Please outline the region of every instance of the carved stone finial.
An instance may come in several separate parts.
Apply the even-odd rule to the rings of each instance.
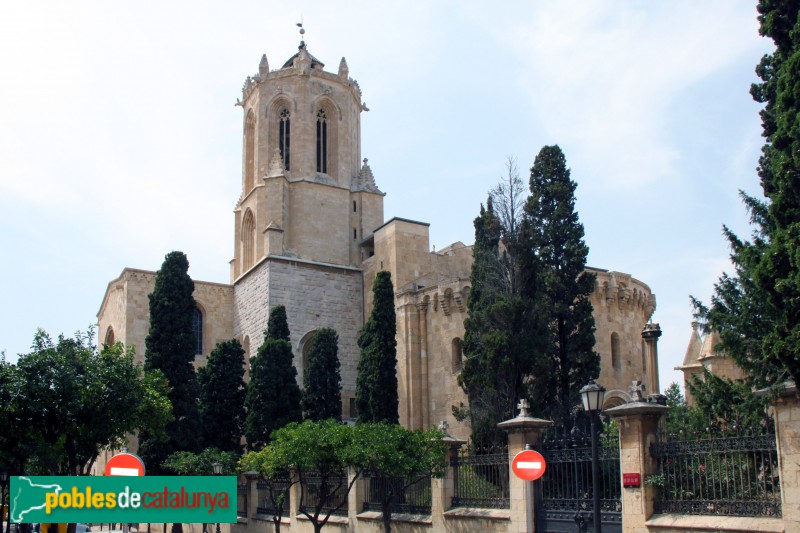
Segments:
[[[442,420],[438,425],[438,429],[447,435],[447,431],[449,427],[448,421]]]
[[[278,148],[276,148],[270,160],[269,168],[268,177],[278,177],[284,175],[284,168],[283,159]]]
[[[268,74],[269,72],[269,66],[266,54],[262,54],[262,56],[259,65],[259,74],[262,78]]]
[[[308,52],[304,42],[301,41],[301,44],[298,56],[295,61],[294,66],[303,74],[307,74],[311,68],[312,62],[311,56]]]
[[[529,417],[528,410],[530,406],[526,399],[520,399],[520,400],[516,407],[520,410],[518,417],[521,418],[525,418]]]
[[[634,380],[629,388],[630,396],[631,394],[632,401],[639,402],[644,400],[643,392],[644,393],[646,387],[642,383],[640,380]]]
[[[342,58],[339,66],[338,75],[339,77],[346,80],[349,76],[349,68],[345,58],[343,56]]]
[[[379,193],[381,192],[377,187],[373,173],[368,163],[368,159],[364,157],[362,167],[359,172],[353,183],[353,190],[358,191],[366,191]]]

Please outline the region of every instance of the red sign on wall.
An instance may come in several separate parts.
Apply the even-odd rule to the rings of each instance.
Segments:
[[[623,473],[623,487],[628,488],[636,488],[641,486],[641,477],[640,473]]]

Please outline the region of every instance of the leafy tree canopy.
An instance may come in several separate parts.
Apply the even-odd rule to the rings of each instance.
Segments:
[[[4,362],[0,367],[0,394],[5,400],[0,407],[3,421],[9,421],[20,432],[9,436],[22,443],[23,448],[2,447],[2,461],[24,473],[47,475],[87,475],[95,459],[103,449],[123,446],[128,433],[140,428],[146,428],[153,434],[159,434],[172,416],[165,379],[159,372],[143,374],[142,367],[134,363],[133,350],[125,351],[121,344],[106,346],[99,352],[92,343],[93,330],[70,338],[60,336],[55,342],[45,331],[39,330],[34,338],[32,352],[20,356],[16,367]]]
[[[199,453],[185,452],[176,452],[170,455],[162,464],[162,468],[177,475],[184,476],[207,476],[214,475],[213,463],[221,463],[221,475],[233,475],[237,470],[239,455],[231,451],[221,451],[215,448],[208,448]]]
[[[705,322],[706,330],[718,331],[721,341],[719,349],[729,355],[748,373],[751,384],[760,387],[773,386],[789,379],[799,384],[800,375],[800,236],[800,97],[800,3],[782,0],[761,0],[758,5],[761,34],[772,39],[777,47],[774,52],[763,57],[756,70],[762,82],[751,86],[752,98],[766,105],[761,112],[763,135],[766,140],[758,168],[764,199],[741,193],[754,227],[751,241],[742,240],[726,227],[725,234],[731,247],[731,259],[736,273],[723,275],[718,282],[709,308],[693,298],[697,316]]]

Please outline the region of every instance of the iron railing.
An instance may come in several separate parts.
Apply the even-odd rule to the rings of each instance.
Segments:
[[[594,508],[591,439],[591,427],[586,416],[579,416],[564,425],[550,428],[544,432],[536,448],[545,458],[547,467],[544,475],[537,483],[537,522],[543,530],[571,531],[576,527],[591,523]],[[607,424],[599,424],[598,432],[599,486],[600,515],[603,531],[613,532],[621,531],[622,514],[619,439],[616,428]]]
[[[237,484],[237,516],[242,517],[247,517],[248,513],[248,492],[249,483],[244,483],[240,484]]]
[[[329,476],[327,479],[327,486],[326,490],[329,494],[321,508],[323,514],[330,512],[334,515],[341,516],[348,516],[348,480],[346,475],[340,476]],[[322,488],[322,479],[319,475],[311,474],[305,474],[302,479],[302,505],[299,509],[313,515],[314,510],[320,502],[320,498],[325,496],[321,494]]]
[[[647,477],[646,482],[657,487],[654,513],[669,513],[766,517],[781,517],[781,497],[775,435],[770,423],[766,428],[759,428],[755,433],[731,435],[729,431],[710,428],[701,435],[660,435],[659,442],[651,444],[650,453],[656,464],[656,474]]]
[[[392,508],[392,512],[426,515],[431,514],[431,474],[424,474],[407,478],[398,478],[382,476],[377,476],[370,472],[364,472],[365,492],[364,511],[382,511],[382,502],[390,498],[395,498],[395,502]]]
[[[451,507],[495,508],[510,508],[509,475],[509,459],[507,447],[494,447],[490,448],[480,448],[471,454],[466,449],[450,459],[453,468],[454,494]]]
[[[277,515],[276,503],[291,483],[290,478],[276,478],[272,479],[268,482],[262,480],[257,482],[258,502],[257,513],[262,515],[273,516]],[[282,516],[288,516],[289,512],[289,501],[288,495],[282,506]]]

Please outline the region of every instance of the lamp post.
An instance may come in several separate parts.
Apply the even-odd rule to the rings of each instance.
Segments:
[[[602,408],[605,392],[605,388],[595,383],[593,379],[580,390],[585,411],[589,413],[591,429],[592,463],[593,514],[594,524],[594,533],[601,533],[600,487],[600,482],[598,450],[598,442],[595,420]]]
[[[221,475],[222,471],[222,465],[219,461],[212,463],[212,466],[214,475]],[[220,524],[218,521],[216,524],[216,533],[220,533]]]

